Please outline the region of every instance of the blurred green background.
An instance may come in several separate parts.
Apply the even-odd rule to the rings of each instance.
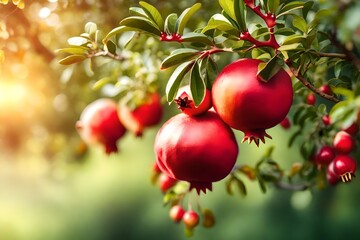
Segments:
[[[163,195],[158,187],[150,184],[150,170],[154,160],[153,143],[158,127],[147,130],[141,140],[128,133],[119,143],[120,153],[107,157],[100,148],[85,148],[73,126],[87,103],[103,95],[101,91],[92,91],[90,87],[92,76],[84,66],[66,67],[58,65],[54,50],[66,46],[67,38],[80,34],[87,21],[95,21],[104,33],[117,26],[121,19],[128,15],[128,7],[137,5],[137,1],[56,0],[40,1],[28,1],[24,10],[16,9],[12,4],[0,5],[0,47],[5,53],[5,60],[0,69],[0,239],[8,240],[69,239],[185,239],[183,226],[175,224],[168,218],[168,207],[163,206]],[[227,195],[223,182],[215,183],[213,192],[200,196],[202,206],[212,209],[218,221],[212,229],[196,228],[194,239],[359,239],[360,188],[359,179],[355,178],[353,183],[317,191],[291,192],[270,187],[266,194],[262,194],[257,183],[246,181],[248,194],[245,198],[238,194],[231,196]],[[276,145],[274,157],[282,167],[287,168],[295,161],[301,161],[297,146],[287,149],[288,132],[278,126],[268,131],[273,137],[266,146],[240,145],[239,163],[255,164],[270,145]],[[157,5],[163,13],[179,12],[196,1],[154,1],[148,1]],[[220,9],[216,1],[201,1],[203,7],[195,24],[207,19]],[[165,104],[164,122],[175,110]],[[236,131],[237,138],[242,139],[242,133]]]

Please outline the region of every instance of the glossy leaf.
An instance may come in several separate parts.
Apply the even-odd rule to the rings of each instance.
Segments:
[[[122,26],[118,26],[120,27],[117,27],[113,29],[107,34],[103,40],[103,43],[106,43],[111,37],[112,39],[112,37],[127,31],[134,31],[138,29],[130,27]]]
[[[203,43],[207,45],[213,45],[213,43],[209,37],[204,34],[200,33],[191,32],[183,35],[181,39],[182,39],[182,42],[200,43]]]
[[[195,62],[192,68],[191,74],[190,77],[190,89],[193,99],[195,106],[198,106],[203,100],[205,96],[206,88],[205,84],[204,79],[201,72],[200,65],[197,63],[199,62]]]
[[[289,45],[295,43],[299,43],[305,39],[305,37],[301,35],[295,34],[297,35],[292,35],[285,38],[282,44],[285,45]]]
[[[88,48],[79,46],[73,46],[75,47],[64,48],[56,50],[56,53],[68,53],[76,55],[82,55],[87,53]]]
[[[307,24],[305,20],[301,17],[296,15],[291,16],[293,17],[293,23],[292,21],[293,26],[302,32],[305,33],[307,32]]]
[[[159,28],[161,31],[164,27],[164,21],[160,13],[155,7],[150,4],[143,1],[140,1],[139,3],[143,8],[146,13],[156,24]]]
[[[295,2],[290,2],[286,4],[281,8],[280,9],[277,13],[277,17],[280,17],[284,15],[288,14],[292,11],[293,11],[297,9],[301,9],[303,8],[305,3],[303,2],[297,1],[293,1]]]
[[[116,49],[117,47],[115,43],[111,41],[109,41],[106,43],[106,47],[107,51],[113,54],[117,53],[116,52]]]
[[[246,9],[245,2],[242,0],[234,0],[234,12],[239,28],[240,31],[243,32],[247,30],[246,21]]]
[[[86,44],[90,41],[89,40],[83,37],[72,37],[70,38],[69,38],[67,42],[68,42],[69,45],[76,46],[81,46]]]
[[[277,74],[280,69],[282,68],[282,64],[280,64],[280,59],[276,56],[275,56],[267,62],[266,63],[264,62],[259,64],[258,69],[257,76],[264,82],[268,82],[273,76]]]
[[[171,13],[173,14],[168,15],[166,19],[165,20],[164,27],[166,32],[169,33],[175,33],[176,31],[176,24],[178,17],[179,16],[175,13]]]
[[[292,44],[283,45],[277,49],[280,51],[289,51],[297,49],[301,44],[299,43],[294,43]]]
[[[181,82],[186,73],[191,69],[191,64],[192,66],[193,62],[187,62],[183,63],[177,67],[170,77],[167,83],[166,88],[167,101],[170,103],[174,100],[175,97]]]
[[[209,57],[207,57],[206,61],[202,61],[202,65],[204,62],[206,65],[205,77],[207,88],[211,89],[210,88],[215,80],[218,74],[218,71],[217,66],[214,60],[213,60],[210,55]]]
[[[271,13],[276,13],[277,10],[280,4],[280,0],[271,0],[267,2],[268,10]]]
[[[314,3],[313,1],[306,1],[303,8],[302,13],[303,11],[303,18],[306,19],[307,17],[308,12],[310,11]]]
[[[59,61],[60,64],[65,65],[70,65],[76,63],[78,63],[83,61],[88,58],[87,57],[83,55],[71,55],[69,56],[64,58]]]
[[[202,31],[202,33],[204,33],[210,30],[217,29],[224,32],[231,31],[235,32],[235,35],[239,35],[239,31],[234,27],[224,15],[220,14],[216,14],[212,16],[208,22],[207,26],[204,27]]]
[[[219,3],[223,10],[234,20],[236,20],[237,19],[235,14],[234,5],[234,0],[219,0]]]
[[[120,25],[128,27],[142,31],[152,34],[157,35],[155,36],[160,36],[160,31],[157,26],[156,26],[148,19],[143,17],[137,16],[132,16],[122,20],[120,23]]]
[[[192,7],[185,9],[179,17],[176,22],[176,32],[181,35],[182,35],[185,27],[188,21],[193,14],[201,8],[201,4],[199,3],[197,3],[192,6]]]
[[[88,22],[87,24],[86,22],[85,28],[86,29],[84,29],[86,33],[88,33],[90,37],[94,37],[98,29],[97,30],[97,26],[96,24],[92,22]]]
[[[193,59],[194,58],[199,55],[199,54],[198,50],[189,48],[182,48],[180,49],[174,50],[171,54],[171,55],[164,59],[161,65],[161,69],[165,69],[170,67],[181,63],[186,62]]]
[[[130,7],[129,10],[130,14],[133,15],[139,16],[142,17],[146,17],[144,18],[148,17],[147,13],[145,12],[143,8],[137,7]]]

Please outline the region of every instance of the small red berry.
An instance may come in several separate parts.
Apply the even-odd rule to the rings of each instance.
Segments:
[[[199,224],[199,216],[195,211],[191,210],[190,210],[186,212],[185,213],[183,216],[183,221],[186,226],[187,227],[191,229],[195,227]]]
[[[340,177],[336,174],[335,175],[334,168],[334,163],[333,161],[328,165],[327,172],[327,180],[330,185],[335,185],[340,181]]]
[[[284,129],[288,129],[292,126],[291,125],[289,118],[285,117],[287,118],[284,118],[280,123],[280,127],[281,125]]]
[[[311,93],[307,96],[306,103],[310,105],[315,105],[316,101],[316,98],[314,94],[312,93]]]
[[[322,118],[322,122],[323,122],[325,126],[327,126],[331,124],[331,120],[329,116],[330,115],[324,115]]]
[[[344,127],[342,130],[353,136],[356,135],[359,130],[359,125],[355,122],[353,122],[350,126]]]
[[[322,165],[326,165],[330,164],[335,157],[335,154],[332,148],[333,147],[327,146],[323,146],[319,151],[316,156],[316,163]]]
[[[159,178],[159,182],[160,188],[162,191],[162,192],[166,192],[167,191],[174,186],[177,182],[177,180],[173,178],[172,178],[165,174],[161,174]]]
[[[348,133],[344,131],[339,131],[335,136],[333,141],[333,145],[335,149],[337,152],[346,154],[351,152],[353,150],[355,143],[352,137]]]
[[[334,163],[333,169],[335,174],[339,177],[340,177],[343,182],[350,182],[352,177],[354,174],[356,170],[356,161],[351,157],[347,155],[337,155],[333,161]]]
[[[329,95],[333,95],[333,92],[329,85],[326,84],[322,85],[319,89],[320,91],[324,93]]]
[[[169,212],[169,215],[172,220],[177,223],[178,223],[182,220],[185,213],[185,210],[181,207],[183,206],[177,205],[173,205],[175,206],[172,206]]]

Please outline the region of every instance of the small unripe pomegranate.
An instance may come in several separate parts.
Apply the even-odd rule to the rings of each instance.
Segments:
[[[191,116],[181,113],[169,119],[159,130],[156,136],[154,147],[158,165],[163,172],[173,178],[179,180],[188,181],[191,189],[195,188],[198,193],[201,191],[206,192],[206,189],[212,189],[212,183],[220,180],[226,177],[231,171],[236,161],[238,153],[238,146],[233,132],[219,117],[214,111],[207,111],[206,113],[195,116]]]
[[[177,182],[177,180],[168,176],[167,174],[161,173],[163,174],[160,174],[159,179],[159,183],[160,189],[163,191],[161,192],[165,192],[167,191],[174,186]]]
[[[331,120],[329,116],[330,115],[325,115],[322,117],[322,121],[325,126],[327,126],[331,124]]]
[[[136,108],[132,110],[127,105],[121,104],[119,107],[119,117],[121,121],[127,129],[131,131],[137,136],[142,136],[144,128],[154,126],[160,122],[163,114],[163,108],[162,108],[160,95],[157,93],[153,93],[152,95],[148,95],[148,97],[145,102],[140,105]]]
[[[292,126],[291,125],[289,118],[285,117],[287,118],[285,118],[280,122],[280,126],[284,128],[284,129],[288,129]]]
[[[202,210],[203,223],[202,224],[204,227],[209,228],[213,227],[215,224],[215,217],[211,210],[206,208]]]
[[[80,119],[76,124],[76,127],[80,135],[85,142],[89,144],[102,144],[105,148],[105,152],[108,154],[118,151],[117,144],[117,140],[121,138],[126,132],[125,128],[120,121],[118,115],[117,108],[117,104],[111,99],[102,98],[104,99],[99,99],[91,103],[85,108],[81,114]]]
[[[199,216],[196,212],[192,210],[188,210],[183,216],[183,219],[182,219],[184,223],[188,228],[192,229],[198,225],[200,220],[199,217]]]
[[[293,92],[291,79],[285,70],[281,69],[267,82],[263,81],[257,76],[259,64],[263,61],[255,59],[240,59],[226,66],[219,74],[214,82],[212,89],[212,97],[214,109],[224,121],[232,128],[243,131],[245,135],[243,141],[255,142],[258,146],[260,140],[265,143],[265,137],[272,138],[266,133],[266,129],[271,128],[278,124],[285,118],[289,111],[293,100]]]
[[[352,124],[343,128],[342,130],[353,136],[354,136],[358,133],[359,129],[359,125],[355,122],[352,123]]]
[[[207,89],[203,100],[200,104],[196,107],[193,100],[190,89],[190,85],[188,85],[181,87],[178,91],[178,93],[175,100],[174,100],[180,110],[184,113],[191,116],[198,115],[203,113],[207,111],[212,107],[211,96],[211,91]]]
[[[357,165],[355,160],[351,157],[347,155],[337,155],[333,161],[334,163],[333,169],[335,174],[339,177],[340,177],[343,182],[350,182],[352,178],[355,174],[356,169]]]
[[[333,145],[335,149],[337,152],[346,154],[351,152],[353,150],[355,143],[353,138],[348,133],[344,131],[339,131],[335,136],[333,141]]]
[[[185,213],[185,210],[181,207],[183,206],[177,205],[173,205],[175,206],[172,206],[169,212],[169,215],[172,220],[177,223],[178,223],[182,220]]]
[[[313,93],[309,93],[311,94],[308,94],[306,101],[307,104],[311,105],[315,105],[316,103],[316,98],[314,94]]]
[[[316,155],[316,163],[322,165],[326,165],[330,164],[335,157],[335,154],[332,148],[333,147],[328,146],[324,146],[323,145]]]
[[[334,172],[334,162],[332,161],[328,166],[327,170],[326,174],[327,172],[327,180],[330,185],[335,185],[340,181],[340,177]]]
[[[333,95],[333,92],[329,85],[326,84],[322,85],[319,89],[320,91],[324,93],[329,95]]]

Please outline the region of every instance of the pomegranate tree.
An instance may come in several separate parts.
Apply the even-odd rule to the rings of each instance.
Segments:
[[[285,70],[280,70],[267,82],[261,81],[257,74],[259,65],[262,61],[254,59],[240,59],[226,66],[217,77],[212,88],[212,97],[215,110],[224,121],[233,128],[243,131],[245,135],[243,142],[249,140],[249,143],[253,141],[259,146],[259,140],[265,142],[265,137],[272,138],[266,133],[266,129],[271,128],[278,124],[285,118],[289,111],[292,103],[293,97],[292,82]]]
[[[80,119],[76,124],[77,129],[80,135],[85,142],[89,144],[99,144],[103,145],[107,154],[113,153],[118,151],[117,145],[117,141],[126,133],[126,129],[120,121],[118,115],[116,102],[111,99],[102,98],[104,99],[99,99],[91,103],[85,108],[81,114]]]
[[[219,117],[215,112],[209,111],[201,115],[195,116],[191,116],[181,113],[168,120],[159,130],[156,137],[154,146],[157,164],[164,173],[175,179],[190,182],[190,189],[195,188],[198,193],[201,191],[206,192],[206,189],[212,189],[212,183],[220,180],[226,177],[231,171],[236,161],[238,153],[238,146],[233,132]]]

